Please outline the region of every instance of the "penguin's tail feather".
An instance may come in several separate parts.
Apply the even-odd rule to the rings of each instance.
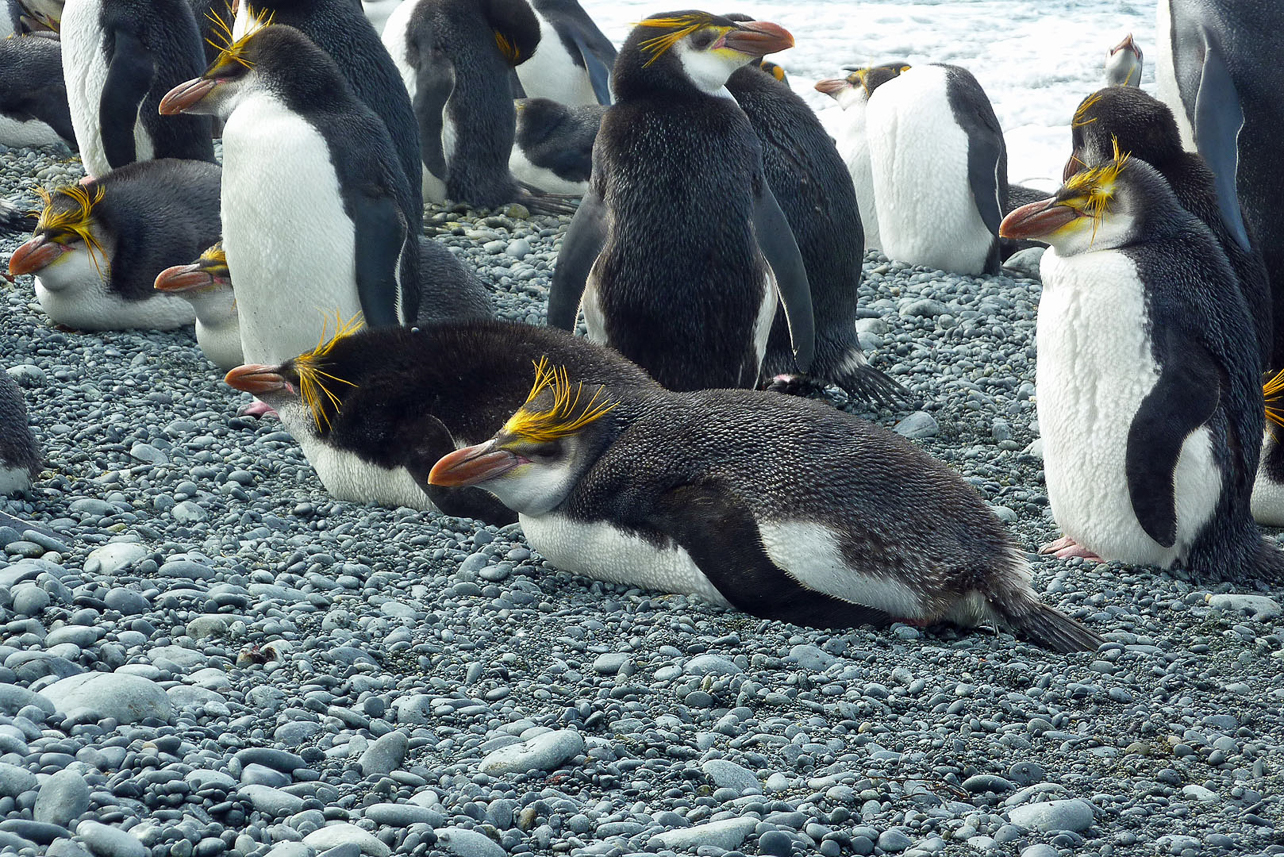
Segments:
[[[1041,602],[1031,593],[1029,597],[1021,600],[1017,610],[1006,610],[1002,606],[995,604],[1004,620],[1009,624],[1016,636],[1050,650],[1062,653],[1085,651],[1095,651],[1105,640],[1099,634],[1054,608]]]
[[[520,189],[517,201],[533,213],[543,215],[571,215],[577,210],[580,195],[546,192],[524,182],[518,182]]]
[[[1274,586],[1284,585],[1284,552],[1274,545],[1271,540],[1264,537],[1258,539],[1257,548],[1250,562],[1250,576],[1268,584]]]
[[[31,232],[36,226],[37,218],[7,199],[0,199],[0,234]]]

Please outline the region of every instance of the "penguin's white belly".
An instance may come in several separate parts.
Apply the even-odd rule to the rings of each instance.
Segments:
[[[185,299],[159,293],[140,301],[127,301],[108,290],[103,277],[83,249],[75,249],[42,270],[35,278],[35,294],[42,308],[53,322],[80,330],[107,330],[136,328],[162,330],[172,329],[193,323],[196,313]],[[109,275],[108,263],[96,255],[103,275]]]
[[[329,494],[337,499],[361,503],[373,503],[390,508],[405,507],[426,511],[438,511],[406,467],[388,469],[364,461],[354,454],[325,443],[306,427],[296,427],[290,421],[285,424],[299,441],[305,455]],[[305,411],[303,419],[312,419]],[[283,422],[287,421],[287,415],[282,413]]]
[[[239,323],[236,316],[210,324],[203,322],[198,316],[195,327],[196,338],[200,348],[207,358],[218,368],[226,371],[244,363]]]
[[[51,146],[59,142],[61,138],[50,125],[38,119],[20,120],[4,114],[0,114],[0,144],[12,148]]]
[[[1284,484],[1272,480],[1266,469],[1266,461],[1268,449],[1275,442],[1269,429],[1264,435],[1263,446],[1251,498],[1251,512],[1256,522],[1265,526],[1284,527]]]
[[[864,249],[882,249],[868,139],[866,132],[866,104],[853,104],[845,113],[847,124],[837,135],[836,144],[845,162],[852,179],[864,234]]]
[[[64,76],[73,128],[84,167],[89,176],[101,176],[110,170],[102,144],[100,108],[102,94],[107,78],[108,69],[103,43],[103,34],[99,26],[100,0],[72,0],[65,5],[60,25],[60,39],[62,44]]]
[[[605,316],[602,308],[598,285],[598,262],[595,261],[586,280],[586,284],[581,301],[581,308],[583,312],[587,335],[590,340],[599,344],[610,345],[605,325]]]
[[[540,37],[537,49],[532,56],[516,68],[517,75],[527,96],[547,98],[570,106],[583,105],[594,105],[598,102],[585,68],[575,63],[556,30],[543,16],[536,13],[540,24]]]
[[[362,7],[366,18],[380,35],[384,32],[389,18],[394,11],[401,5],[402,0],[363,0]]]
[[[967,133],[956,123],[946,93],[945,69],[930,66],[915,68],[877,89],[867,105],[867,132],[880,247],[889,258],[954,273],[973,275],[982,273],[994,238],[978,214],[969,178]]]
[[[731,607],[730,603],[699,569],[686,550],[671,541],[666,547],[658,547],[642,538],[604,522],[585,523],[554,513],[534,517],[519,514],[519,520],[531,546],[561,569],[599,580],[684,595],[694,595],[723,607]]]
[[[582,195],[588,191],[588,181],[577,182],[562,178],[551,170],[534,164],[520,147],[514,144],[509,161],[509,170],[517,181],[526,183],[546,192]]]
[[[1128,436],[1135,414],[1160,377],[1145,327],[1144,287],[1131,260],[1117,252],[1089,252],[1064,259],[1049,249],[1042,264],[1044,288],[1038,311],[1036,380],[1039,427],[1043,441],[1046,484],[1054,518],[1065,534],[1105,559],[1167,567],[1184,558],[1193,540],[1212,516],[1222,488],[1222,475],[1213,459],[1210,429],[1203,426],[1185,439],[1173,476],[1178,538],[1170,549],[1157,544],[1142,528],[1133,509],[1126,477]]]
[[[12,467],[0,464],[0,496],[6,496],[18,492],[27,490],[31,485],[31,476],[27,468],[20,466]]]
[[[404,0],[391,11],[383,28],[381,36],[383,44],[391,56],[405,86],[410,99],[413,105],[417,92],[417,70],[407,61],[407,28],[414,10],[419,4],[419,0]],[[422,166],[421,193],[425,201],[439,204],[446,201],[445,176],[436,176],[426,166]]]
[[[355,229],[343,206],[338,177],[323,137],[312,125],[271,97],[257,96],[241,104],[230,116],[224,130],[224,167],[221,204],[225,251],[233,276],[245,361],[275,365],[315,348],[324,333],[335,333],[336,312],[345,322],[361,311],[355,280]]]
[[[1177,123],[1183,149],[1189,152],[1197,152],[1193,134],[1193,128],[1181,98],[1175,75],[1174,59],[1172,53],[1172,29],[1170,0],[1158,0],[1156,19],[1156,45],[1157,49],[1156,74],[1156,97],[1170,108]]]

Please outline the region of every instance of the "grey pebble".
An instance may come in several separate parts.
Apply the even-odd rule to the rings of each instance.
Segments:
[[[304,807],[304,799],[268,785],[250,784],[241,786],[239,790],[240,794],[249,799],[256,809],[270,816],[281,817],[300,812]]]
[[[135,723],[150,717],[164,721],[170,718],[172,707],[164,689],[150,679],[135,675],[116,673],[89,673],[64,678],[44,688],[43,693],[59,713],[68,714],[81,710],[89,710],[101,717],[110,717],[121,723]]]
[[[687,828],[666,831],[655,836],[651,841],[658,843],[661,847],[676,850],[692,850],[703,845],[713,846],[726,850],[736,849],[757,826],[758,820],[751,818],[733,818],[701,824]]]
[[[442,817],[441,812],[413,804],[385,803],[379,803],[366,807],[364,814],[366,818],[378,824],[399,827],[407,827],[416,823],[430,824],[439,823]]]
[[[399,731],[394,731],[380,737],[369,746],[360,758],[359,765],[364,776],[385,775],[400,767],[408,750],[409,741],[405,734]]]
[[[354,844],[365,854],[371,857],[389,857],[391,850],[387,845],[368,832],[350,823],[337,823],[319,829],[302,838],[304,844],[318,851],[323,851],[349,843]]]
[[[558,730],[539,735],[520,744],[509,745],[493,751],[484,758],[479,766],[481,772],[492,775],[523,773],[531,770],[546,771],[554,770],[577,755],[583,753],[585,748],[584,740],[578,731],[571,730]]]
[[[731,761],[720,759],[713,759],[703,763],[701,769],[707,775],[717,788],[729,788],[735,791],[738,796],[750,793],[762,793],[762,783],[755,774],[742,766]]]
[[[98,574],[109,577],[115,576],[147,555],[147,549],[142,545],[130,542],[119,542],[106,545],[91,551],[85,561],[84,568],[87,573]],[[110,512],[98,512],[104,514],[116,511],[115,507],[105,503]]]
[[[83,775],[76,771],[68,769],[54,773],[41,785],[33,811],[33,816],[36,821],[68,827],[88,810],[90,801],[90,790]]]
[[[1094,817],[1093,806],[1081,799],[1062,799],[1013,807],[1008,812],[1011,823],[1030,829],[1037,829],[1043,831],[1067,831],[1081,832],[1091,827]]]
[[[34,791],[37,787],[38,782],[36,776],[24,768],[8,763],[0,762],[0,796],[6,796],[16,798],[24,793]]]
[[[477,831],[454,827],[438,830],[438,844],[451,854],[461,857],[504,857],[506,853],[504,848],[492,839]]]
[[[909,439],[921,439],[936,436],[939,432],[939,425],[932,415],[924,411],[916,411],[903,418],[893,426],[893,431]]]
[[[107,825],[91,820],[86,820],[79,823],[75,832],[90,852],[97,857],[145,857],[147,850],[140,840],[130,833],[115,826]]]

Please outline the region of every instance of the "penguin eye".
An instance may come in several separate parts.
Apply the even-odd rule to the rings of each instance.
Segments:
[[[699,50],[707,49],[713,42],[715,38],[715,34],[708,29],[699,31],[691,36],[690,41],[693,47]]]
[[[563,453],[563,446],[560,440],[557,440],[532,446],[522,452],[523,456],[535,462],[542,463],[548,463],[562,457]]]

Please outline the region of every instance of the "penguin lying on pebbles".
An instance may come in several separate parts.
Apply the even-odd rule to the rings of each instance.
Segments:
[[[199,73],[204,65],[204,53],[194,12],[188,0],[68,0],[63,10],[60,27],[63,52],[63,68],[73,126],[86,173],[93,178],[136,161],[167,158],[214,160],[210,119],[199,116],[165,118],[156,113],[161,97],[175,85]]]
[[[1003,221],[1004,234],[1044,239],[1052,246],[1042,259],[1043,290],[1037,324],[1038,414],[1047,487],[1053,515],[1066,537],[1044,547],[1045,552],[1168,567],[1182,565],[1204,579],[1284,581],[1284,555],[1264,540],[1251,517],[1249,505],[1263,427],[1263,397],[1258,377],[1259,353],[1246,306],[1235,285],[1235,275],[1209,229],[1183,208],[1160,174],[1144,162],[1117,153],[1113,161],[1073,175],[1053,198],[1018,209]]]
[[[432,463],[456,448],[482,441],[494,434],[526,398],[530,365],[545,355],[570,366],[583,377],[621,387],[656,387],[643,371],[613,351],[553,329],[489,320],[471,320],[416,328],[346,329],[311,352],[277,366],[247,365],[229,372],[227,384],[251,393],[276,408],[283,423],[295,437],[329,493],[340,499],[432,510],[498,524],[513,523],[517,515],[481,489],[440,488],[426,483]]]
[[[610,73],[617,55],[615,47],[596,25],[576,0],[529,0],[539,26],[538,43],[529,59],[516,67],[516,74],[527,97],[545,98],[570,106],[611,104]]]
[[[76,147],[66,88],[63,82],[61,46],[57,39],[31,36],[0,39],[0,144],[11,147],[50,146],[62,141],[72,148]]]
[[[0,371],[0,495],[9,495],[29,488],[33,479],[38,476],[41,466],[41,454],[39,445],[29,425],[27,411],[21,390],[7,372]]]
[[[862,244],[861,216],[849,174],[829,134],[804,100],[759,67],[748,65],[738,70],[727,80],[727,88],[749,119],[762,145],[764,173],[771,190],[789,222],[803,260],[809,282],[816,335],[815,354],[809,373],[800,375],[790,345],[788,324],[783,310],[777,310],[762,371],[774,390],[783,391],[799,386],[835,384],[854,397],[890,405],[903,404],[911,398],[907,390],[867,362],[856,337],[857,299],[862,270]]]
[[[1139,87],[1143,68],[1143,54],[1130,33],[1123,41],[1108,52],[1105,63],[1105,75],[1108,86],[1124,86]]]
[[[582,195],[587,191],[592,165],[592,149],[606,108],[598,105],[570,106],[544,98],[527,98],[515,101],[517,121],[514,142],[509,160],[509,170],[518,181],[542,191]]]
[[[738,23],[700,11],[652,16],[635,27],[618,55],[613,78],[616,102],[605,116],[594,147],[591,185],[564,238],[549,291],[548,323],[571,330],[582,299],[589,337],[619,350],[669,388],[754,387],[758,379],[778,301],[784,303],[798,372],[808,372],[814,350],[812,303],[804,264],[788,222],[765,180],[761,145],[743,111],[724,95],[727,77],[748,62],[792,45],[792,37],[779,26],[765,22]]]
[[[17,249],[8,263],[11,275],[35,274],[35,296],[52,322],[83,330],[139,328],[170,329],[193,323],[196,313],[183,298],[157,293],[153,287],[157,275],[167,267],[192,259],[219,238],[220,168],[215,164],[198,161],[166,159],[130,164],[87,183],[44,194],[45,204],[32,238]]]
[[[226,371],[243,363],[243,356],[236,302],[221,241],[204,251],[196,263],[167,268],[156,277],[153,287],[160,292],[181,297],[190,302],[196,315],[195,332],[198,344],[205,356],[220,369]]]
[[[1065,652],[1096,649],[1100,636],[1041,602],[1031,589],[1028,562],[1012,538],[973,490],[945,466],[893,433],[817,402],[753,391],[713,390],[677,394],[655,389],[619,389],[578,380],[568,370],[541,362],[527,401],[489,441],[452,452],[433,466],[428,483],[447,487],[482,486],[517,512],[531,546],[560,568],[611,582],[694,595],[762,617],[818,627],[885,626],[897,620],[925,626],[942,620],[965,626],[995,624],[1046,647]]]

